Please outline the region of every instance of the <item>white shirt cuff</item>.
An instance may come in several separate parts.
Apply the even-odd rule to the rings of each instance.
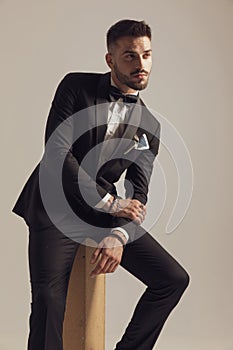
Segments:
[[[95,208],[100,209],[102,209],[104,206],[108,201],[111,197],[111,196],[108,192],[102,199],[102,200],[95,205]]]
[[[113,233],[115,231],[119,231],[124,235],[128,242],[129,236],[126,230],[121,227],[116,227],[112,229],[111,228],[111,233]]]

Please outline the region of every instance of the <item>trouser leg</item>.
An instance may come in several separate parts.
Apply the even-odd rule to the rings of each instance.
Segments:
[[[141,297],[136,307],[130,322],[122,338],[116,345],[116,350],[152,350],[155,343],[167,318],[180,299],[189,282],[189,276],[185,270],[149,233],[145,233],[142,237],[127,245],[123,254],[121,265],[124,268],[144,283],[147,287],[144,293]]]
[[[74,258],[79,245],[78,243],[68,238],[54,227],[40,231],[30,231],[29,236],[29,259],[30,277],[32,298],[31,307],[31,313],[29,321],[30,326],[30,330],[28,342],[28,350],[50,350],[54,349],[59,350],[63,349],[62,335],[65,305],[69,279]]]

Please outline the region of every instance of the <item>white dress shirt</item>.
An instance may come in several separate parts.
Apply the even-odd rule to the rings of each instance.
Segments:
[[[129,117],[130,108],[133,104],[123,103],[122,97],[118,100],[110,103],[109,106],[107,124],[107,128],[104,141],[105,140],[111,138],[117,129],[120,123],[125,123]],[[97,203],[95,207],[99,209],[103,208],[104,206],[110,198],[111,196],[108,192],[102,199],[101,201]],[[127,240],[129,239],[129,236],[126,230],[120,227],[116,227],[111,230],[111,232],[115,231],[119,231],[124,235]],[[111,79],[111,84],[116,87],[117,87],[112,78]],[[137,92],[131,94],[138,95],[138,91],[135,91]]]

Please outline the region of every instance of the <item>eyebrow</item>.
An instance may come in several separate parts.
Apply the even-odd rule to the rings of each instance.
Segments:
[[[130,54],[134,54],[137,52],[135,51],[127,50],[122,53],[123,55],[129,53]],[[147,49],[149,50],[146,50],[142,53],[147,53],[152,52],[152,49]]]

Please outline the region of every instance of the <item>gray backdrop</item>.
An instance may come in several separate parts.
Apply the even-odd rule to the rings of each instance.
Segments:
[[[177,192],[177,176],[174,164],[165,147],[161,146],[158,160],[165,173],[167,184],[167,197],[163,212],[152,231],[154,235],[186,268],[191,276],[191,283],[181,302],[170,317],[158,341],[158,349],[189,350],[233,350],[232,325],[232,296],[233,292],[232,273],[232,196],[233,188],[232,145],[233,106],[232,102],[233,80],[233,0],[150,0],[143,2],[110,1],[86,2],[53,0],[36,2],[27,0],[19,1],[0,0],[1,66],[1,154],[1,279],[0,350],[26,349],[30,300],[30,291],[27,256],[28,232],[23,220],[11,213],[11,209],[25,181],[42,155],[45,123],[55,89],[61,78],[69,71],[108,71],[104,60],[105,48],[105,33],[111,24],[122,18],[145,19],[153,28],[154,65],[148,89],[142,93],[145,103],[169,120],[177,129],[185,141],[191,156],[194,170],[194,187],[192,200],[188,211],[182,222],[171,235],[165,233],[166,224],[174,206]],[[117,272],[107,278],[107,350],[119,339],[137,301],[145,287],[119,267]],[[150,206],[156,206],[156,196],[150,196]]]

